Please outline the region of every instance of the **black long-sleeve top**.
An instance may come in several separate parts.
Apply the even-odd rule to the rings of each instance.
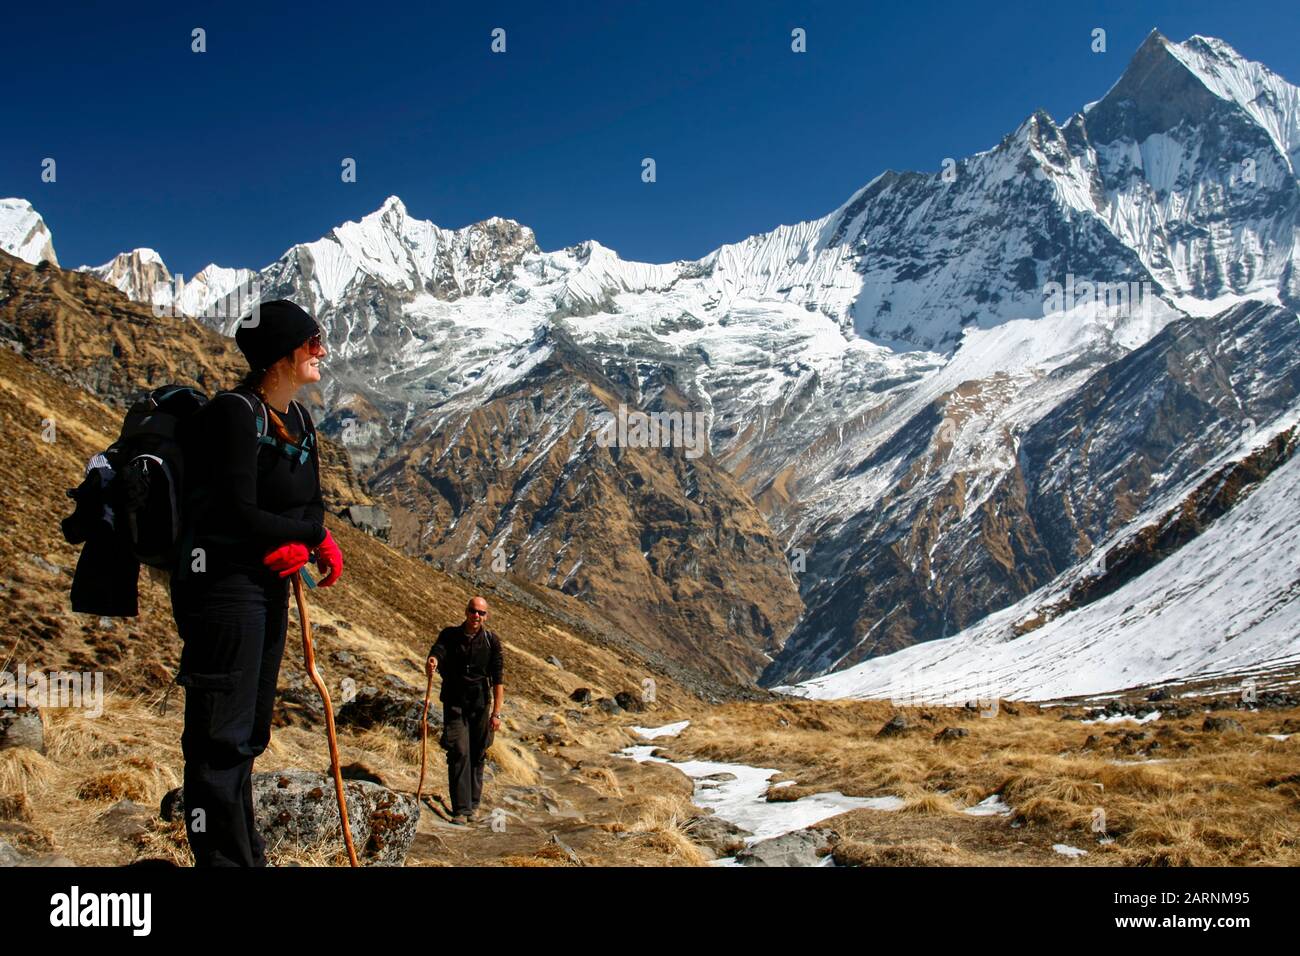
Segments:
[[[503,657],[500,640],[485,627],[481,627],[476,635],[468,637],[463,624],[442,629],[428,655],[438,660],[438,671],[442,678],[439,700],[444,703],[472,708],[490,704],[490,688],[503,682]]]
[[[278,576],[261,564],[265,553],[288,542],[300,542],[312,549],[324,540],[324,507],[321,493],[319,455],[315,442],[308,460],[299,462],[275,445],[260,442],[256,419],[264,407],[252,392],[240,389],[253,403],[232,392],[221,392],[186,422],[181,437],[185,452],[185,491],[192,538],[181,557],[182,567],[191,563],[191,548],[205,549],[206,573],[188,575],[194,582],[211,581],[233,572],[243,572],[261,583],[273,583]],[[307,411],[295,401],[281,418],[296,443],[306,437],[309,419]],[[268,423],[267,433],[274,436],[274,428]]]

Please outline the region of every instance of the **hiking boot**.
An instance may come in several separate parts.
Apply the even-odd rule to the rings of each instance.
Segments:
[[[476,809],[463,814],[462,817],[466,824],[472,824],[476,822],[478,818],[478,813]]]

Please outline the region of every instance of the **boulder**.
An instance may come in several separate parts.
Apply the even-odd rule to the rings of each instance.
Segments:
[[[775,867],[796,867],[820,865],[825,851],[831,848],[832,841],[829,831],[810,828],[795,831],[752,844],[739,851],[735,857],[737,863],[746,866]]]
[[[610,698],[601,698],[596,702],[596,706],[605,713],[612,716],[623,713],[623,708],[614,700]]]
[[[633,693],[628,691],[621,691],[615,695],[614,700],[623,710],[633,712],[644,712],[646,708],[639,695]]]
[[[282,668],[272,724],[277,727],[293,726],[324,727],[324,707],[318,691],[302,671],[297,669],[287,672]]]
[[[147,809],[128,798],[123,798],[99,816],[98,821],[107,833],[120,839],[133,840],[145,834],[150,828],[150,814]]]
[[[933,740],[937,743],[946,743],[955,741],[968,736],[968,731],[964,728],[946,727],[934,736]]]
[[[592,692],[590,688],[582,687],[576,689],[569,695],[569,699],[577,703],[584,705],[590,704],[593,698]]]
[[[17,747],[25,747],[43,755],[45,751],[44,730],[38,709],[34,706],[28,706],[20,696],[17,707],[12,708],[4,707],[0,709],[0,750]]]
[[[911,724],[903,714],[896,714],[878,731],[877,736],[882,737],[898,736],[903,734],[912,728]]]
[[[1212,732],[1241,734],[1245,733],[1245,728],[1239,721],[1230,717],[1208,716],[1200,729],[1205,732]]]
[[[352,727],[363,730],[380,725],[391,726],[408,739],[419,740],[422,732],[421,719],[423,708],[423,693],[416,695],[415,689],[390,676],[384,680],[385,687],[364,686],[358,689],[356,697],[338,710],[335,723],[341,727]],[[431,701],[428,716],[430,735],[440,733],[442,715],[440,706]]]
[[[369,534],[382,540],[387,540],[391,529],[391,520],[387,512],[383,509],[375,506],[363,505],[350,505],[343,510],[342,516],[357,528]]]
[[[744,848],[744,839],[753,833],[715,815],[708,815],[694,818],[686,825],[685,832],[692,841],[711,850],[719,857],[731,856]]]
[[[269,848],[284,845],[301,848],[320,846],[342,848],[343,842],[333,779],[329,775],[301,770],[253,773],[252,784],[255,821]],[[345,780],[344,784],[353,839],[359,859],[366,865],[402,865],[414,838],[420,811],[413,795],[403,794],[365,780]],[[183,812],[183,788],[177,788],[163,798],[164,818],[175,819]]]

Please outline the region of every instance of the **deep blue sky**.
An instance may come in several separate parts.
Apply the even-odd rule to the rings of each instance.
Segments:
[[[594,238],[628,258],[658,261],[699,257],[723,242],[829,212],[883,169],[926,169],[991,146],[1038,106],[1060,120],[1108,90],[1152,26],[1178,41],[1196,32],[1220,37],[1294,82],[1300,82],[1300,3],[1290,2],[1024,3],[984,9],[973,3],[594,2],[419,4],[419,8],[322,0],[299,9],[171,4],[8,4],[0,37],[0,57],[9,80],[0,150],[0,195],[27,197],[48,221],[62,265],[98,264],[135,245],[157,248],[172,269],[189,275],[208,262],[261,268],[296,242],[312,240],[398,194],[413,215],[453,228],[497,214],[531,225],[546,250]],[[497,25],[507,29],[507,53],[492,55],[489,33]],[[46,156],[58,160],[58,183],[40,182],[40,162]],[[207,29],[208,53],[190,53],[190,30]],[[358,182],[340,182],[341,158],[357,158]],[[790,31],[807,29],[808,53],[790,52]],[[658,183],[640,182],[644,156],[657,159]],[[1108,53],[1092,54],[1090,31],[1107,29]]]

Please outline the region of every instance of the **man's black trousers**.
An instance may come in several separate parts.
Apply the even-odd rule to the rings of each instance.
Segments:
[[[183,646],[177,682],[186,688],[184,728],[181,741],[184,758],[184,807],[187,835],[197,866],[266,866],[265,845],[255,826],[251,780],[253,762],[268,746],[279,669],[285,645],[287,624],[287,582],[265,584],[243,575],[229,575],[203,587],[172,587],[173,609]]]
[[[477,809],[481,798],[483,773],[487,751],[491,744],[493,736],[490,725],[491,709],[486,706],[468,708],[444,704],[444,719],[443,745],[446,749],[450,797],[454,814],[465,814]]]

